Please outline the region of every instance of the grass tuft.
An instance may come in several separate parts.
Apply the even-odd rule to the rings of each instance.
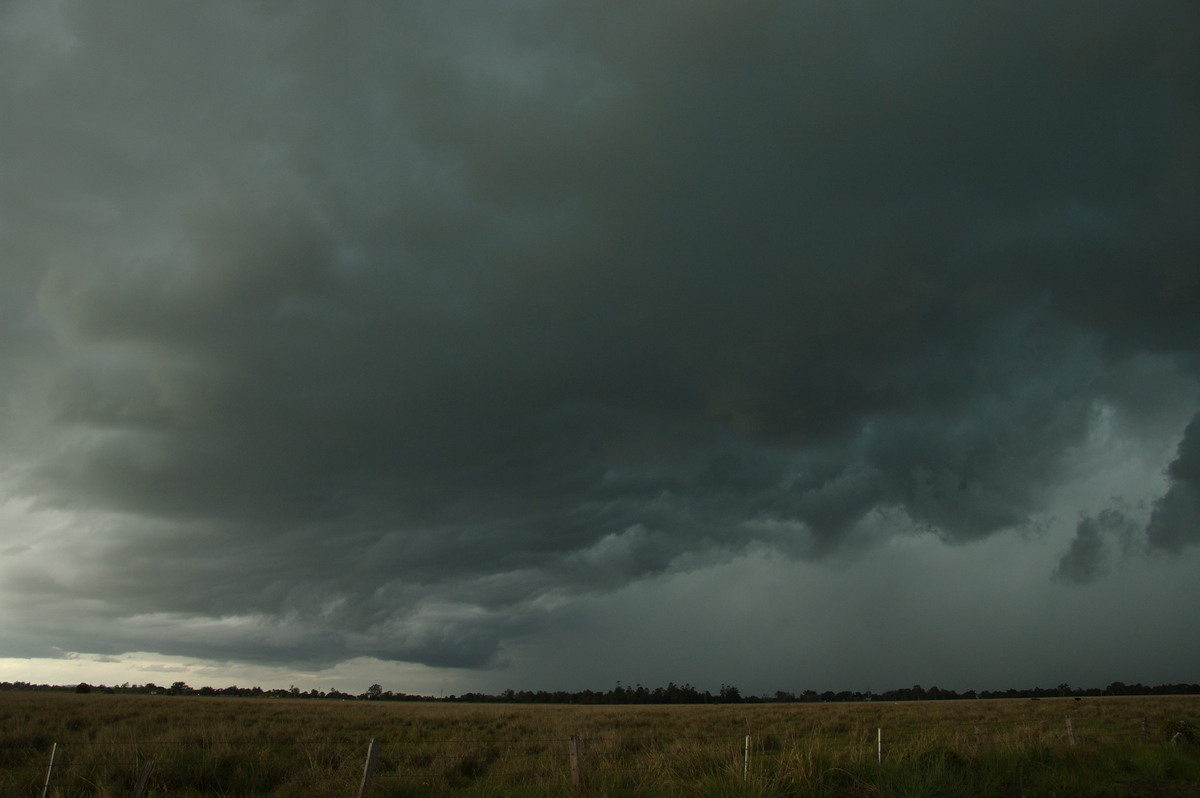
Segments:
[[[583,741],[583,797],[598,798],[677,796],[771,798],[890,798],[894,796],[1104,796],[1108,798],[1200,795],[1200,697],[1111,698],[1078,703],[1058,700],[656,707],[476,705],[315,701],[7,692],[0,695],[0,796],[40,796],[52,744],[58,744],[49,793],[57,798],[129,795],[144,762],[154,760],[149,795],[308,798],[355,795],[370,738],[382,742],[371,796],[558,796],[574,794],[568,767],[568,737],[576,733]],[[1068,715],[1078,743],[1071,747],[1066,732]],[[877,760],[878,730],[882,728],[883,760]]]

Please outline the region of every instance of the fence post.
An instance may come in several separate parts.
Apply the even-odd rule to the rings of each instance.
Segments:
[[[744,752],[743,781],[748,781],[750,754],[751,735],[747,734],[745,737]]]
[[[143,766],[133,792],[132,798],[141,798],[145,790],[149,777],[154,765],[154,760],[147,760]]]
[[[1144,716],[1142,719],[1141,730],[1141,734],[1143,741],[1149,740],[1150,733],[1149,730],[1149,722],[1148,717]]]
[[[364,766],[363,774],[358,793],[358,798],[363,798],[366,794],[372,779],[377,757],[378,747],[378,739],[372,737],[369,744],[367,757]]]
[[[877,762],[882,763],[882,730],[880,726],[877,730]]]
[[[1066,727],[1070,746],[1073,747],[1076,745],[1076,740],[1071,717],[1067,715],[1066,720]]]
[[[46,776],[42,792],[42,798],[45,798],[47,793],[57,747],[57,742],[52,743],[52,748],[49,763],[47,769]]]
[[[974,727],[975,741],[975,745],[977,749],[982,748],[982,740],[980,727],[977,723]]]
[[[581,788],[582,782],[581,745],[579,736],[572,734],[569,739],[569,750],[570,768],[572,785],[576,788]]]

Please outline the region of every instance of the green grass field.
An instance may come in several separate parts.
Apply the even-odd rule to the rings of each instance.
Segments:
[[[370,740],[380,741],[370,796],[557,796],[574,793],[600,796],[1200,796],[1200,696],[883,703],[611,707],[491,704],[482,705],[20,692],[0,692],[0,796],[130,796],[147,761],[152,761],[146,796],[357,796]],[[571,735],[579,736],[581,787],[573,785],[569,757]]]

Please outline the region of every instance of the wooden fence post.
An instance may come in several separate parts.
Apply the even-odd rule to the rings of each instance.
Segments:
[[[1070,746],[1073,747],[1076,745],[1076,740],[1071,717],[1067,715],[1066,722],[1066,727]]]
[[[367,757],[364,766],[363,774],[358,793],[358,798],[363,798],[366,794],[372,779],[377,757],[378,749],[378,740],[375,738],[371,738],[369,745]]]
[[[751,735],[747,734],[745,737],[744,750],[743,781],[748,781],[749,773],[750,750],[751,742]]]
[[[1143,741],[1148,741],[1150,736],[1149,727],[1149,722],[1148,717],[1144,716],[1142,720],[1141,729],[1141,734]]]
[[[571,779],[573,786],[578,789],[582,786],[582,759],[580,737],[577,735],[571,735],[569,739],[569,752]]]
[[[145,790],[149,777],[154,765],[154,760],[147,760],[143,766],[133,792],[132,798],[141,798]]]
[[[42,793],[42,798],[45,798],[47,793],[57,747],[57,742],[52,743],[52,747],[49,764],[48,765]]]
[[[880,726],[877,730],[877,762],[882,763],[882,730]]]

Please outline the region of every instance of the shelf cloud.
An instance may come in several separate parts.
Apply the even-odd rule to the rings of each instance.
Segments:
[[[863,2],[396,4],[90,3],[14,1],[0,7],[0,429],[1,639],[9,657],[140,652],[317,668],[360,657],[563,682],[548,665],[522,672],[523,651],[554,649],[571,623],[612,624],[634,591],[748,590],[747,562],[845,577],[819,595],[846,629],[862,621],[849,601],[883,551],[917,542],[969,559],[1001,543],[1045,591],[1127,591],[1122,572],[1167,592],[1153,568],[1196,573],[1200,507],[1200,12],[1189,2]],[[645,640],[627,659],[664,682],[719,677],[681,673]],[[1197,651],[1165,643],[1163,680],[1182,680]],[[584,676],[603,686],[622,676],[601,660]],[[1195,592],[1160,596],[1183,613],[1197,609]],[[982,618],[1004,615],[1000,591],[976,608]],[[782,689],[788,662],[752,678]],[[966,659],[942,681],[979,679]],[[894,574],[910,599],[922,576]],[[962,583],[940,570],[949,602]],[[1087,624],[1091,609],[1052,622]]]

